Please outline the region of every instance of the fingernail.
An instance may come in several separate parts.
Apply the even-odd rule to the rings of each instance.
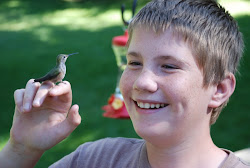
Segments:
[[[24,111],[29,111],[31,107],[29,103],[26,103],[23,108]]]
[[[33,106],[38,107],[40,106],[40,104],[39,100],[35,100],[33,103]]]
[[[56,95],[57,91],[56,89],[52,89],[52,91],[51,89],[49,93],[52,95]]]

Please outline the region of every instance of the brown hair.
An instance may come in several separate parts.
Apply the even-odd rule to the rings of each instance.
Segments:
[[[222,7],[213,0],[153,0],[140,10],[137,15],[133,18],[128,27],[129,35],[128,46],[133,34],[133,29],[137,26],[142,26],[153,30],[157,33],[160,33],[171,27],[175,35],[179,35],[189,44],[199,66],[202,69],[204,77],[204,87],[208,86],[212,84],[217,84],[223,80],[229,72],[235,74],[240,60],[242,56],[244,46],[241,33],[239,31],[238,25],[231,15]],[[228,102],[224,102],[220,107],[213,109],[210,124],[214,124],[222,109]]]

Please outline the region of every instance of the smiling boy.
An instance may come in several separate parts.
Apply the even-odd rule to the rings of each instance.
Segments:
[[[225,149],[221,149],[213,143],[210,133],[210,126],[215,123],[221,111],[234,91],[236,82],[235,75],[242,54],[243,46],[242,36],[234,19],[220,6],[210,0],[154,0],[149,3],[134,17],[129,26],[129,36],[127,59],[127,66],[121,78],[120,87],[124,100],[135,130],[142,139],[116,138],[109,138],[83,144],[78,149],[54,164],[50,167],[87,167],[148,168],[246,168],[250,168],[230,151]],[[15,95],[16,109],[10,139],[0,154],[0,162],[7,167],[21,166],[26,167],[33,167],[42,154],[70,134],[80,123],[80,118],[77,105],[71,106],[72,95],[70,86],[68,82],[56,86],[48,82],[41,85],[30,80],[27,84],[26,89],[16,90]]]

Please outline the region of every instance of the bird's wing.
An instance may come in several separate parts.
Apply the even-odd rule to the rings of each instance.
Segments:
[[[35,79],[34,81],[37,82],[42,82],[48,80],[50,80],[56,78],[60,73],[60,71],[56,68],[54,68],[50,71],[44,76],[40,78]]]

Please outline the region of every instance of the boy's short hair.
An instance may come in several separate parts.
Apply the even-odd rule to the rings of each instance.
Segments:
[[[135,27],[142,26],[153,30],[157,33],[161,33],[170,27],[174,34],[183,38],[189,45],[196,60],[198,65],[203,72],[204,80],[204,88],[212,84],[217,84],[223,80],[229,72],[235,74],[240,60],[242,56],[244,46],[241,33],[239,31],[238,25],[231,15],[222,7],[213,0],[153,0],[140,10],[130,23],[128,28],[129,34],[128,46],[133,34],[133,30]],[[215,123],[222,109],[227,103],[227,101],[219,107],[213,109],[211,117],[210,124]]]

